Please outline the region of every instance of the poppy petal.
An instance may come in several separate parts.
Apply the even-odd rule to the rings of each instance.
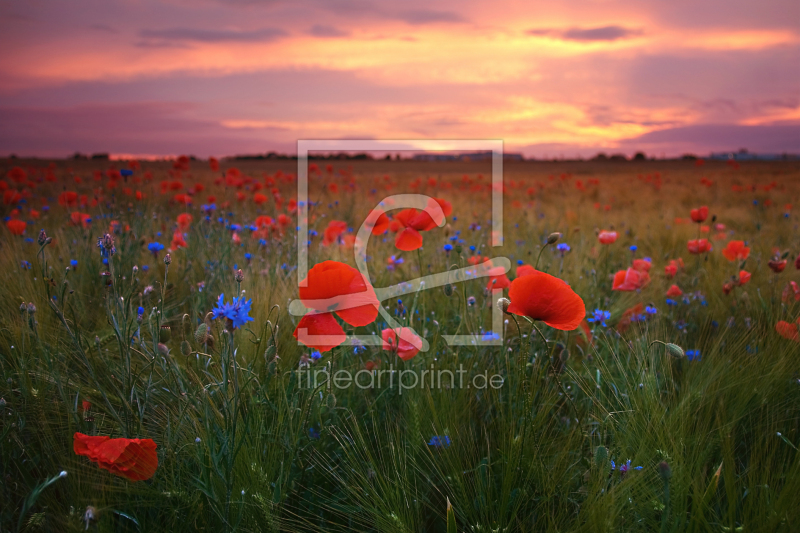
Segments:
[[[580,296],[576,294],[568,284],[560,279],[545,273],[537,271],[515,279],[510,285],[509,296],[511,303],[508,308],[509,312],[536,320],[541,320],[553,328],[568,331],[576,329],[586,315],[585,305]]]
[[[399,249],[405,251],[412,251],[420,248],[423,243],[423,239],[420,233],[415,229],[407,226],[403,231],[398,233],[395,242],[395,246]]]
[[[335,319],[331,313],[308,313],[299,322],[293,334],[297,340],[306,346],[317,349],[322,352],[329,351],[334,347],[338,346],[346,340],[345,332]]]

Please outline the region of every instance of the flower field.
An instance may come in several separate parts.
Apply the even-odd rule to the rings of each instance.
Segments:
[[[382,532],[651,531],[795,531],[800,517],[800,168],[796,161],[739,163],[718,161],[505,162],[502,186],[492,185],[490,162],[427,162],[407,160],[310,160],[307,199],[298,194],[297,160],[199,160],[183,157],[170,161],[1,160],[2,226],[0,230],[0,531],[378,531]],[[406,207],[395,195],[416,195],[425,207]],[[502,219],[493,214],[492,196],[502,197]]]

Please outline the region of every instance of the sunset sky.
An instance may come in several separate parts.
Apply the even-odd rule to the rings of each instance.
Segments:
[[[186,153],[201,157],[273,151],[293,153],[298,139],[413,138],[504,139],[507,150],[537,157],[592,155],[599,151],[674,155],[746,148],[756,152],[800,152],[800,2],[794,0],[495,1],[279,0],[0,0],[0,154],[64,156],[77,151],[156,156]]]

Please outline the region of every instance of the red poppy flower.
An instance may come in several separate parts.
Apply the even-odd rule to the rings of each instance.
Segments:
[[[619,271],[615,274],[612,286],[612,290],[625,292],[638,290],[648,284],[650,280],[649,274],[646,272],[640,272],[631,267],[626,270]]]
[[[639,272],[648,272],[652,266],[651,262],[644,259],[634,259],[632,267]]]
[[[598,239],[600,243],[604,245],[614,243],[617,239],[617,231],[612,231],[602,230],[598,235]]]
[[[774,273],[778,273],[782,272],[785,268],[787,264],[787,259],[779,260],[775,259],[768,261],[768,265]]]
[[[486,286],[487,290],[498,289],[504,289],[509,287],[511,283],[507,276],[503,267],[491,267],[487,272],[489,279]]]
[[[90,436],[80,433],[75,433],[73,446],[75,454],[87,457],[94,462],[101,468],[132,481],[139,481],[149,479],[154,475],[158,465],[158,458],[156,452],[156,443],[150,439],[134,439],[118,438],[112,439],[106,436]]]
[[[399,249],[405,251],[412,251],[422,247],[423,241],[420,231],[428,231],[438,226],[426,211],[419,211],[416,209],[406,209],[395,215],[395,220],[399,222],[404,229],[398,233],[395,239],[395,246]]]
[[[173,238],[171,244],[171,249],[185,248],[188,246],[181,232],[178,231],[173,234]]]
[[[666,296],[672,298],[681,296],[683,293],[680,288],[676,285],[673,284],[668,290],[666,293]]]
[[[422,340],[411,328],[405,327],[401,327],[396,330],[389,328],[382,330],[383,350],[397,354],[402,360],[407,361],[415,357],[422,347]],[[398,338],[398,331],[399,333],[399,341]]]
[[[373,224],[371,230],[372,235],[381,235],[385,233],[389,230],[391,219],[382,211]]]
[[[688,241],[687,246],[689,252],[693,254],[699,254],[708,252],[712,250],[712,246],[710,242],[706,239],[697,239]]]
[[[215,172],[219,171],[219,161],[215,158],[210,156],[209,161],[209,166],[212,171]]]
[[[517,266],[516,271],[516,277],[519,277],[527,275],[536,272],[536,271],[533,266],[525,264]]]
[[[73,191],[66,191],[59,194],[58,201],[59,205],[67,207],[76,207],[78,199],[78,194]]]
[[[324,232],[323,239],[323,245],[327,246],[337,241],[340,235],[346,231],[348,226],[346,222],[335,220],[329,221],[329,223]]]
[[[795,301],[800,301],[800,286],[794,281],[790,281],[786,286],[783,291],[782,296],[782,301],[786,302]]]
[[[800,256],[799,254],[795,261],[795,266],[797,270],[800,270]]]
[[[187,231],[191,225],[193,218],[191,214],[187,213],[183,213],[178,215],[177,219],[178,227],[183,231]]]
[[[623,333],[628,329],[632,322],[632,318],[643,314],[645,310],[643,303],[638,303],[632,307],[625,310],[622,315],[619,321],[615,326],[618,332]]]
[[[560,279],[539,271],[535,271],[529,274],[517,278],[510,284],[509,295],[511,302],[508,308],[508,312],[542,321],[553,328],[566,331],[575,330],[586,315],[585,304],[579,295],[577,295],[567,283]]]
[[[748,272],[744,270],[741,270],[738,277],[739,277],[738,284],[740,286],[745,285],[751,278],[751,273]]]
[[[16,219],[12,219],[5,222],[10,232],[15,235],[21,235],[24,233],[27,226],[27,223],[24,221]]]
[[[745,245],[744,241],[739,240],[735,240],[728,243],[725,249],[721,250],[724,257],[730,261],[744,260],[749,256],[750,248]]]
[[[373,289],[356,269],[337,261],[326,261],[316,265],[311,269],[299,290],[301,302],[310,310],[299,322],[293,334],[303,345],[327,351],[345,341],[345,333],[333,316],[334,313],[351,326],[364,326],[374,321],[377,316],[379,303]],[[321,339],[313,339],[312,335],[325,336]]]
[[[690,213],[692,220],[697,223],[702,223],[707,219],[708,215],[708,206],[703,206],[697,209],[692,209]]]
[[[791,323],[784,321],[779,321],[776,325],[775,329],[781,336],[792,341],[800,343],[800,333],[798,330],[798,323]],[[800,322],[800,319],[797,320]]]
[[[672,278],[676,275],[678,270],[678,266],[676,262],[672,260],[669,265],[665,266],[665,273],[668,278]]]

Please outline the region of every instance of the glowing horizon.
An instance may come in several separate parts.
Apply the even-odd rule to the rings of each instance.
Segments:
[[[566,2],[533,8],[512,3],[487,5],[473,2],[393,3],[381,0],[335,1],[179,0],[112,5],[96,0],[82,0],[81,6],[0,0],[0,42],[6,52],[0,59],[0,153],[47,156],[102,152],[153,156],[193,153],[200,157],[269,152],[293,153],[297,138],[500,138],[509,150],[531,155],[590,155],[602,150],[631,154],[637,150],[660,156],[746,148],[763,152],[800,152],[800,6],[790,1],[776,0],[755,6],[742,1],[704,4],[612,1]]]

